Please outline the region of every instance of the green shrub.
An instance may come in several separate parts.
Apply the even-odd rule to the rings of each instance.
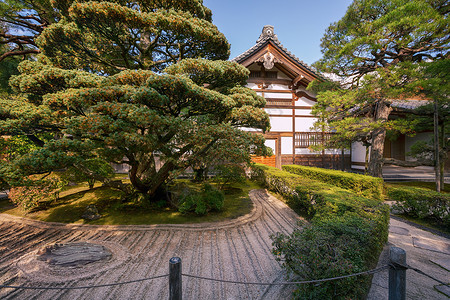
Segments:
[[[87,171],[93,173],[90,175],[83,173],[79,170],[75,168],[71,167],[66,170],[62,175],[62,176],[66,181],[78,183],[84,181],[88,183],[90,189],[94,188],[95,180],[95,175],[100,176],[107,178],[113,178],[115,173],[113,168],[107,161],[97,158],[93,158],[95,159],[90,159],[86,160],[83,164]]]
[[[450,194],[440,193],[423,188],[413,187],[388,187],[388,197],[392,200],[396,201],[392,208],[399,210],[408,215],[418,218],[430,218],[443,225],[450,226]]]
[[[285,171],[323,182],[353,191],[357,194],[374,199],[381,200],[383,196],[383,179],[364,175],[350,173],[341,171],[295,165],[284,165],[282,167]]]
[[[278,258],[283,260],[286,269],[307,279],[318,279],[345,275],[370,269],[374,266],[383,247],[387,240],[389,217],[388,206],[378,200],[366,198],[342,188],[263,165],[256,165],[252,168],[251,177],[266,185],[269,190],[279,193],[286,199],[287,204],[295,210],[308,212],[310,224],[294,231],[291,235],[280,234],[273,236],[274,244],[274,253]],[[317,285],[299,285],[295,295],[300,299],[338,299],[361,298],[370,284],[370,279],[366,277],[358,277],[352,279],[328,282]]]
[[[283,257],[283,267],[295,274],[301,274],[303,280],[312,280],[336,277],[345,274],[357,273],[365,270],[364,253],[359,251],[361,242],[367,242],[364,234],[370,231],[369,226],[360,218],[354,217],[335,224],[337,232],[329,230],[328,224],[305,225],[301,230],[296,230],[290,235],[278,234],[273,237],[274,253],[280,261]],[[300,284],[294,295],[296,299],[314,299],[359,298],[363,298],[368,281],[368,277],[358,276],[316,285],[312,284]],[[361,235],[356,232],[351,221],[360,224]]]
[[[214,169],[217,171],[217,175],[214,177],[214,181],[218,183],[221,190],[228,188],[234,183],[241,183],[245,182],[245,172],[242,166],[235,164],[222,164],[224,165],[219,165]]]
[[[55,176],[44,180],[34,181],[30,181],[28,185],[11,188],[8,196],[11,201],[26,211],[34,211],[47,208],[54,201],[59,199],[59,193],[62,187],[66,185],[66,182],[62,181],[59,177]]]
[[[178,209],[181,213],[185,214],[190,212],[194,212],[199,215],[204,215],[211,211],[220,211],[223,207],[224,201],[224,197],[223,193],[208,184],[203,184],[201,192],[191,191],[187,192],[182,198],[179,203]]]

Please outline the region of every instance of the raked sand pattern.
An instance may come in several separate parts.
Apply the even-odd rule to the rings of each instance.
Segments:
[[[284,273],[271,252],[272,247],[270,235],[277,232],[290,233],[296,225],[299,217],[282,202],[262,190],[254,190],[249,193],[254,205],[251,213],[233,220],[215,223],[176,225],[97,226],[93,225],[71,225],[56,223],[47,223],[0,214],[0,284],[18,286],[65,287],[90,286],[127,281],[167,274],[169,258],[176,256],[181,257],[183,273],[200,276],[234,281],[257,282],[271,282],[284,281]],[[75,290],[50,290],[0,289],[1,299],[146,299],[168,299],[168,277],[153,280],[110,287]],[[291,299],[292,287],[230,284],[183,277],[183,299]],[[57,243],[66,244],[76,242],[87,242],[105,246],[113,255],[109,261],[100,261],[81,267],[58,268],[49,266],[36,260],[38,251],[48,245]]]

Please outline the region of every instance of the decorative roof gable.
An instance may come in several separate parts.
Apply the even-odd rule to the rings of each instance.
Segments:
[[[253,63],[259,63],[263,65],[265,69],[270,70],[277,64],[291,76],[295,85],[301,82],[305,85],[317,78],[323,78],[316,71],[298,58],[284,47],[279,41],[277,36],[274,32],[274,27],[270,25],[265,25],[260,36],[253,47],[231,60],[247,67]]]

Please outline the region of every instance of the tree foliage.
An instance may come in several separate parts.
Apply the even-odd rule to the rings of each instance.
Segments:
[[[3,100],[0,109],[0,134],[25,135],[38,145],[38,149],[0,166],[0,174],[11,184],[19,184],[24,175],[39,173],[61,168],[74,167],[90,176],[129,193],[137,192],[148,198],[155,199],[167,180],[205,156],[210,155],[215,151],[226,153],[236,152],[236,156],[247,157],[254,147],[264,149],[262,137],[239,129],[245,127],[268,129],[270,120],[262,108],[265,104],[264,99],[243,86],[250,72],[238,64],[219,60],[228,58],[229,46],[225,38],[211,22],[211,12],[198,1],[78,2],[71,4],[64,1],[51,2],[65,16],[58,22],[47,27],[38,38],[38,45],[43,53],[36,62],[24,61],[18,66],[21,74],[10,79],[15,92],[25,95],[25,100]],[[132,188],[90,172],[85,162],[98,157],[109,162],[129,164]],[[48,142],[39,139],[37,133],[50,132],[56,137]],[[227,146],[230,150],[222,151]]]
[[[52,7],[49,0],[2,0],[0,3],[0,45],[5,47],[0,47],[0,62],[7,58],[22,57],[29,55],[33,55],[40,52],[36,43],[36,37],[40,35],[46,27],[60,19],[60,13]]]
[[[387,130],[396,130],[406,133],[410,131],[410,125],[403,120],[389,120],[389,115],[392,110],[391,99],[401,99],[408,96],[422,94],[422,90],[412,83],[418,82],[420,71],[425,62],[435,62],[448,59],[450,31],[448,24],[449,3],[445,0],[355,0],[348,9],[344,17],[339,21],[330,25],[322,39],[323,58],[316,65],[321,71],[332,73],[340,77],[341,83],[330,90],[327,83],[327,91],[316,84],[311,87],[319,91],[318,104],[314,111],[326,124],[336,130],[344,141],[363,141],[372,147],[369,171],[371,175],[381,176],[384,138]]]

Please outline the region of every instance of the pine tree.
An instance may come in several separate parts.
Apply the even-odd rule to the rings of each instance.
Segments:
[[[351,130],[368,135],[371,148],[369,172],[372,176],[382,177],[383,148],[387,129],[408,132],[410,126],[403,121],[394,122],[389,120],[392,99],[397,99],[422,92],[412,87],[422,63],[448,59],[450,32],[448,18],[450,3],[446,0],[355,0],[348,9],[344,17],[339,21],[330,25],[322,39],[323,58],[315,65],[322,71],[336,74],[342,78],[341,87],[319,93],[316,113],[329,121],[329,125],[344,134]]]
[[[0,166],[0,176],[11,184],[21,185],[25,175],[38,174],[61,168],[73,167],[115,188],[155,201],[164,190],[165,182],[212,151],[227,147],[239,152],[240,157],[248,158],[253,148],[264,149],[263,137],[239,129],[248,126],[265,130],[270,126],[268,116],[263,110],[266,101],[245,86],[249,71],[236,63],[228,62],[229,45],[224,36],[211,22],[211,11],[203,5],[201,0],[178,1],[158,0],[95,2],[69,2],[57,0],[52,4],[63,16],[60,21],[47,27],[37,39],[37,45],[43,54],[37,62],[25,61],[19,65],[20,75],[12,78],[11,83],[15,91],[25,96],[21,101],[3,101],[0,110],[0,134],[25,135],[41,148]],[[109,162],[129,164],[131,186],[99,176],[90,170],[85,162],[98,157]],[[48,141],[38,139],[41,132],[52,133],[55,138]]]

